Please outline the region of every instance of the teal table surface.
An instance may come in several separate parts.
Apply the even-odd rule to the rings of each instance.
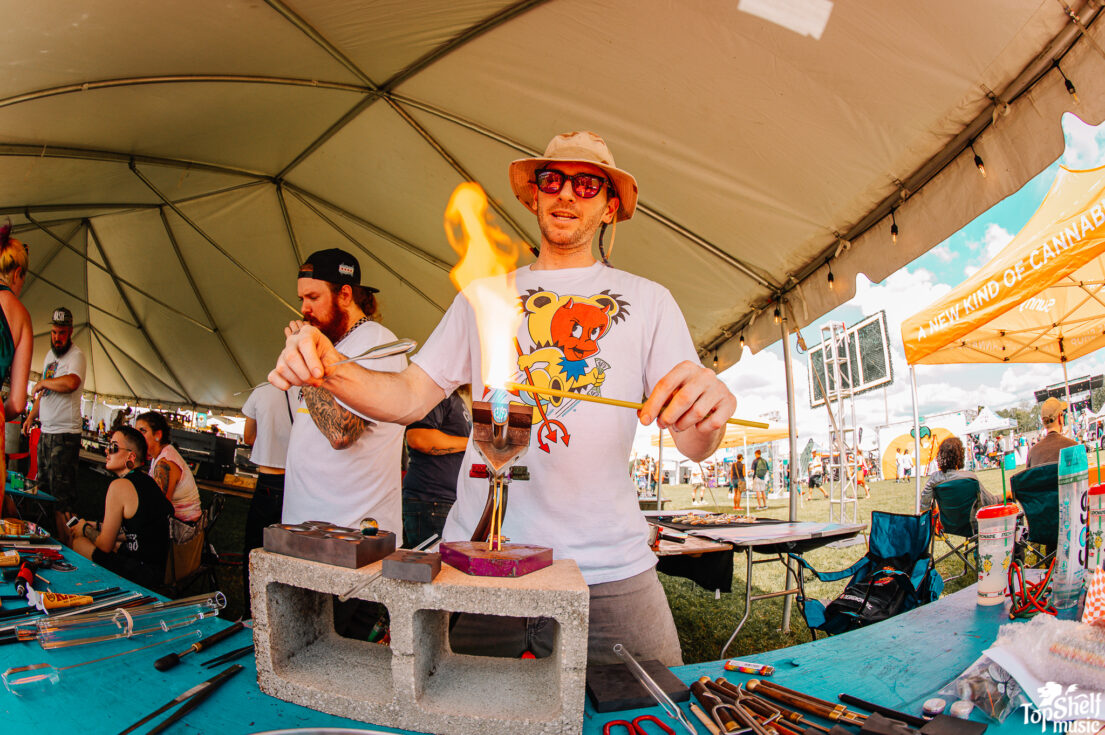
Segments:
[[[43,491],[31,493],[20,489],[16,489],[10,484],[5,484],[5,492],[21,498],[26,498],[50,502],[57,502],[57,498]]]
[[[773,681],[831,700],[842,692],[916,714],[922,701],[969,665],[994,640],[999,626],[1008,619],[1004,607],[978,608],[973,587],[886,622],[856,632],[745,658],[777,666]],[[203,669],[200,663],[249,643],[248,629],[208,650],[185,657],[179,666],[165,673],[154,670],[153,661],[165,654],[185,650],[193,639],[184,639],[122,657],[62,672],[59,684],[31,695],[15,696],[0,688],[0,731],[10,733],[115,733],[224,668]],[[169,731],[172,733],[253,733],[286,728],[347,728],[399,732],[324,714],[273,698],[259,692],[252,656],[237,660],[246,668]],[[140,646],[155,639],[140,638],[44,652],[36,642],[0,645],[0,669],[44,662],[59,667],[94,659]],[[64,554],[78,567],[74,572],[43,571],[55,591],[77,593],[114,586],[135,590],[135,586],[67,550]],[[723,670],[721,661],[680,667],[674,673],[688,683],[703,675],[739,682],[750,678]],[[621,713],[597,714],[587,705],[583,733],[599,735],[605,722],[652,712],[667,721],[658,707]],[[999,727],[992,724],[989,732],[1010,735],[1039,731],[1039,726],[1025,725],[1019,711]],[[216,618],[199,623],[203,636],[224,628],[231,622]],[[696,721],[700,734],[706,730]]]
[[[771,664],[777,671],[768,680],[835,703],[840,693],[848,693],[865,700],[919,716],[922,703],[969,666],[995,640],[999,627],[1008,621],[1008,603],[990,607],[978,607],[973,586],[915,610],[861,630],[761,654],[742,656],[742,660]],[[641,714],[654,714],[681,735],[685,732],[664,715],[659,707],[616,713],[595,713],[588,702],[583,733],[587,735],[602,735],[602,725],[614,719],[631,719]],[[673,670],[687,684],[703,676],[722,677],[737,685],[755,677],[724,670],[722,661],[684,666]],[[1011,714],[1000,726],[992,721],[986,735],[1024,735],[1040,732],[1040,725],[1026,725],[1023,709]],[[682,703],[681,707],[702,735],[707,732]],[[976,710],[971,719],[986,723],[987,719]]]

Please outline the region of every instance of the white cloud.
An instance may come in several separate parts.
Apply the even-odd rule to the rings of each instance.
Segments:
[[[1100,128],[1088,125],[1075,115],[1071,114],[1064,114],[1062,122],[1066,143],[1066,149],[1061,159],[1062,164],[1070,168],[1082,169],[1095,167],[1102,164],[1102,152],[1105,147],[1105,127]]]
[[[964,268],[964,274],[967,279],[973,276],[980,270],[980,266],[969,265]]]
[[[931,250],[930,253],[940,261],[944,263],[948,263],[953,260],[956,256],[952,251],[947,242],[946,241]]]

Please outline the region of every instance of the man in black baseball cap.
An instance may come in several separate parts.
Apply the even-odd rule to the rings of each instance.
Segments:
[[[302,303],[303,321],[317,327],[334,342],[338,341],[350,330],[353,323],[361,319],[378,320],[378,310],[374,294],[378,292],[376,288],[361,285],[361,274],[359,262],[353,255],[339,248],[332,248],[313,252],[299,268],[299,296]]]
[[[401,532],[400,459],[404,427],[391,423],[375,422],[349,410],[324,388],[305,386],[296,411],[288,446],[282,519],[287,524],[317,519],[355,528],[363,517],[374,517],[382,529]],[[397,339],[393,333],[376,321],[375,289],[360,284],[361,271],[357,258],[341,249],[315,251],[298,269],[297,288],[304,320],[290,323],[286,331],[289,335],[309,324],[318,328],[347,356],[357,355],[370,348]],[[406,357],[400,355],[374,361],[374,368],[398,372],[406,367]]]
[[[42,376],[32,390],[33,406],[23,425],[23,432],[29,436],[36,421],[40,421],[42,432],[38,447],[39,487],[57,498],[55,520],[58,529],[64,523],[66,513],[74,510],[78,498],[77,469],[80,446],[82,419],[80,410],[81,388],[85,375],[86,361],[82,351],[72,343],[73,317],[68,307],[60,306],[51,313],[50,348],[43,363]]]

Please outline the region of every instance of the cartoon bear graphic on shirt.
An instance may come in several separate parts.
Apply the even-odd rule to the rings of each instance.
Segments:
[[[520,302],[528,333],[533,345],[530,351],[519,355],[518,362],[519,371],[518,382],[531,383],[536,387],[572,392],[588,392],[598,396],[610,365],[596,356],[600,351],[600,341],[621,321],[628,317],[629,303],[607,290],[590,296],[575,294],[562,295],[551,291],[536,289],[523,293]],[[533,420],[535,424],[548,422],[550,413],[556,411],[560,417],[579,402],[569,398],[542,396]],[[518,399],[530,405],[535,405],[533,394],[521,392]]]

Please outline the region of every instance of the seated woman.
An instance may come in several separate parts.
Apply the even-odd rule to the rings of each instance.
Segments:
[[[159,413],[151,411],[139,415],[135,421],[135,426],[145,439],[147,446],[147,453],[151,460],[149,473],[165,495],[173,504],[175,517],[182,521],[193,523],[199,519],[202,511],[198,489],[192,472],[177,450],[170,442],[170,428],[165,418]]]
[[[78,521],[72,528],[70,543],[74,550],[107,569],[148,588],[161,584],[164,579],[169,548],[169,521],[174,509],[154,481],[142,470],[146,460],[146,442],[140,433],[131,427],[123,427],[113,434],[107,453],[106,468],[118,476],[109,486],[105,500],[104,519],[100,525],[83,520]]]
[[[954,436],[946,439],[940,444],[936,459],[938,470],[929,475],[921,494],[920,503],[921,512],[929,509],[933,502],[934,490],[936,486],[951,480],[968,478],[978,480],[977,475],[973,472],[964,470],[964,449],[962,441]],[[1000,498],[992,494],[979,482],[979,497],[974,508],[1000,503]]]

